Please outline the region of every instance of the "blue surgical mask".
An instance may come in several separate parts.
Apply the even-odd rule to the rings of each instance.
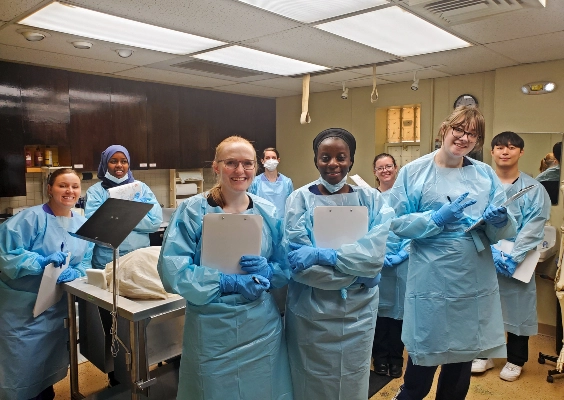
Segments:
[[[334,193],[340,190],[345,185],[347,180],[348,174],[338,183],[336,184],[331,184],[326,181],[320,176],[319,180],[322,185],[331,193]]]
[[[105,178],[117,184],[120,184],[124,182],[129,178],[128,174],[125,174],[124,177],[120,178],[118,178],[110,174],[109,170],[107,173],[106,171]]]

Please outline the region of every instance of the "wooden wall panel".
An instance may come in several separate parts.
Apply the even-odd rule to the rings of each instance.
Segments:
[[[22,114],[21,93],[19,85],[18,69],[17,65],[8,63],[0,62],[0,137],[1,141],[0,150],[0,197],[26,196],[24,139],[23,135]]]

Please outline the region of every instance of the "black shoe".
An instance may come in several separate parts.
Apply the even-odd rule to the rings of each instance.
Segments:
[[[400,378],[402,375],[402,366],[400,365],[389,364],[389,376],[393,378]]]
[[[376,364],[374,367],[374,372],[379,375],[388,375],[388,366],[385,364]]]

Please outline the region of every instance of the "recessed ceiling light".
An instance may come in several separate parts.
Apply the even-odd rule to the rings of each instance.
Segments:
[[[334,0],[330,1],[324,0],[238,0],[240,1],[272,12],[295,20],[307,23],[318,21],[385,4],[387,4],[387,0]]]
[[[74,41],[72,42],[71,42],[74,47],[78,49],[89,49],[91,48],[93,44],[89,42],[85,41]]]
[[[53,2],[17,23],[25,25],[116,43],[174,54],[187,54],[212,48],[226,44],[222,42],[127,19],[69,5]]]
[[[316,26],[323,30],[392,54],[403,57],[442,51],[470,46],[471,44],[396,6],[394,6],[321,24]]]
[[[16,31],[21,34],[27,41],[31,41],[34,42],[43,40],[45,38],[50,36],[48,33],[35,30],[24,29],[20,29]]]
[[[131,56],[132,55],[134,51],[131,49],[117,49],[115,50],[118,55],[123,58],[127,58]]]
[[[204,60],[221,64],[229,65],[252,70],[286,76],[296,75],[329,69],[326,67],[309,63],[256,50],[239,46],[231,46],[195,55],[193,57]]]

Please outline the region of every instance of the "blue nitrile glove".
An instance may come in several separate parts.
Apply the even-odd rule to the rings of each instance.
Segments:
[[[67,253],[66,253],[59,251],[45,257],[41,256],[38,257],[37,260],[41,267],[45,268],[48,264],[53,263],[55,267],[59,267],[63,265],[66,261]]]
[[[409,253],[403,250],[401,250],[396,254],[386,254],[384,261],[384,267],[393,267],[399,264],[404,261],[409,257]]]
[[[298,272],[306,269],[314,265],[335,266],[337,259],[336,250],[324,248],[316,248],[311,246],[292,243],[290,243],[289,246],[291,250],[288,254],[288,260],[293,271],[294,272]]]
[[[380,281],[381,277],[381,276],[380,272],[376,277],[372,278],[365,277],[361,277],[357,278],[356,283],[363,285],[367,288],[372,288],[378,285]]]
[[[503,252],[491,246],[492,254],[497,273],[507,277],[511,277],[514,273],[516,268],[517,268],[518,264],[510,255]]]
[[[436,211],[431,214],[431,219],[439,226],[443,226],[449,223],[453,223],[459,220],[463,217],[463,212],[465,208],[470,206],[476,203],[476,200],[470,200],[464,203],[463,202],[466,198],[470,192],[466,192],[457,198],[454,202],[450,203],[445,203],[440,209]]]
[[[498,207],[491,205],[489,205],[484,212],[482,216],[486,223],[490,224],[497,228],[501,228],[505,226],[508,220],[507,211],[505,207]]]
[[[260,275],[269,280],[269,282],[272,277],[273,273],[273,269],[265,257],[253,255],[243,255],[240,260],[239,264],[241,265],[242,270],[250,274]]]
[[[239,293],[248,300],[251,301],[258,299],[265,290],[269,289],[270,285],[268,280],[260,275],[249,275],[227,274],[220,274],[220,292],[226,294],[235,293]]]
[[[69,267],[62,271],[62,272],[59,276],[56,283],[58,284],[66,282],[70,282],[80,277],[80,273],[76,270],[73,268]]]

